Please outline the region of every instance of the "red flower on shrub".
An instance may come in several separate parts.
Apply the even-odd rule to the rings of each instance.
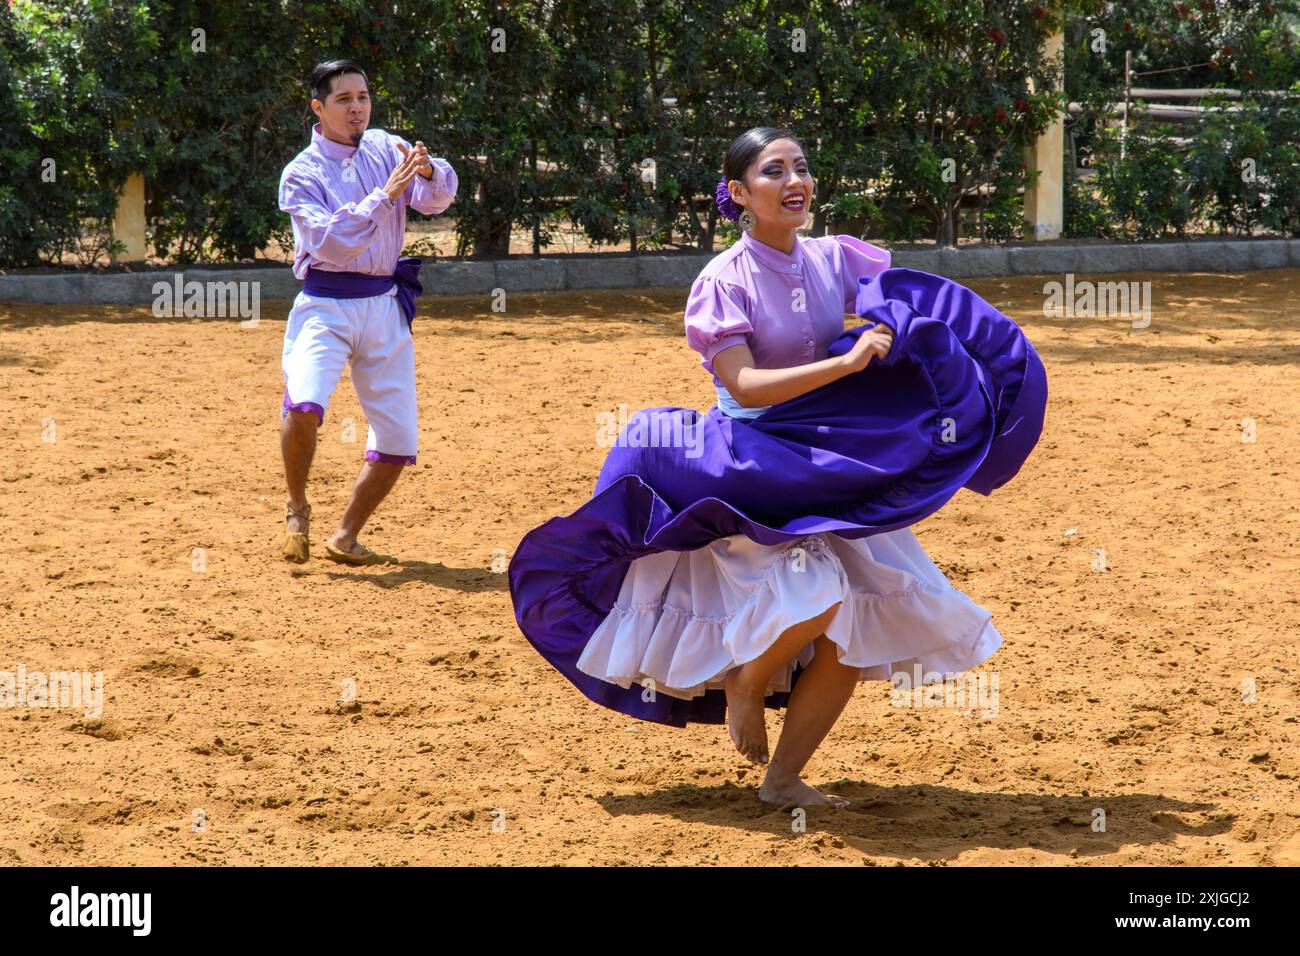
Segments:
[[[1014,103],[1014,105],[1017,111],[1023,113],[1029,111],[1029,102],[1024,98],[1017,98]]]
[[[1031,12],[1031,16],[1035,19],[1043,19],[1046,15],[1046,11],[1042,5],[1036,5]]]
[[[1005,42],[1005,35],[1002,31],[995,28],[987,28],[985,32],[986,34],[995,44],[1000,45]]]
[[[1132,32],[1133,28],[1132,22],[1128,20],[1125,20],[1123,26],[1124,32]]]
[[[998,124],[1006,123],[1007,118],[1007,114],[1000,104],[995,111],[995,119]]]

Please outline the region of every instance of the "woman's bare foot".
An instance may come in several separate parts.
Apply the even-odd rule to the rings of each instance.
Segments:
[[[731,669],[723,678],[727,702],[727,723],[730,736],[738,751],[747,759],[758,765],[765,764],[769,759],[764,710],[763,688],[753,686],[747,679],[744,665]]]
[[[797,777],[787,780],[773,780],[770,772],[759,789],[759,798],[765,804],[777,807],[793,805],[804,806],[831,806],[841,810],[849,806],[848,800],[824,793],[812,787]]]

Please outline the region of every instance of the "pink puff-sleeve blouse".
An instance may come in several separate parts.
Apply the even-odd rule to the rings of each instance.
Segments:
[[[686,303],[684,319],[688,345],[703,356],[701,364],[721,390],[721,383],[713,369],[712,361],[720,351],[738,344],[747,344],[758,368],[782,368],[811,363],[828,357],[828,347],[844,330],[844,315],[854,311],[859,277],[873,277],[890,267],[890,252],[854,237],[846,235],[798,238],[790,255],[742,233],[741,239],[709,262],[695,280]]]

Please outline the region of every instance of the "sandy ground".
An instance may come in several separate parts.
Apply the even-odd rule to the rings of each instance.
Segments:
[[[482,299],[425,299],[415,326],[422,421],[420,464],[408,470],[362,540],[402,556],[400,567],[346,569],[317,558],[300,567],[279,560],[283,495],[277,433],[284,303],[265,304],[257,329],[229,320],[160,320],[144,309],[0,306],[0,539],[3,671],[103,671],[103,716],[46,707],[0,708],[0,863],[5,864],[1209,864],[1300,864],[1300,607],[1300,426],[1296,418],[1300,269],[1240,275],[1126,275],[1152,283],[1152,321],[1044,317],[1041,277],[969,283],[1025,326],[1048,366],[1052,393],[1045,436],[1018,479],[988,499],[965,491],[915,531],[955,584],[992,611],[1007,644],[983,667],[1000,675],[998,715],[891,706],[888,683],[863,684],[809,769],[810,780],[855,800],[851,810],[810,812],[805,833],[793,833],[790,814],[759,807],[755,779],[718,726],[665,729],[591,705],[532,650],[515,627],[503,568],[528,529],[586,500],[606,450],[596,443],[597,412],[669,404],[709,407],[713,389],[681,335],[682,289],[512,296],[503,315]],[[311,487],[319,549],[359,467],[366,429],[346,377],[325,419]]]

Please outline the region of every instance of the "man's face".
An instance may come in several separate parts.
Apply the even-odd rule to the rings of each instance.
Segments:
[[[371,104],[365,79],[357,73],[349,73],[332,78],[330,92],[323,103],[317,99],[312,99],[311,108],[320,120],[322,132],[327,138],[338,142],[359,145],[370,120]]]

